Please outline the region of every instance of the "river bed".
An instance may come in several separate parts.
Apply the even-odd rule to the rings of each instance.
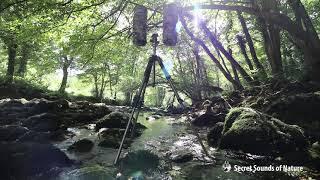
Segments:
[[[148,112],[144,112],[140,114],[138,121],[147,127],[141,136],[135,139],[129,148],[122,150],[122,157],[129,152],[137,152],[146,150],[151,153],[159,157],[159,162],[155,167],[153,162],[143,156],[139,156],[134,163],[126,164],[121,163],[115,167],[113,163],[117,153],[117,149],[98,147],[99,138],[97,134],[94,130],[94,124],[79,128],[69,128],[68,130],[74,133],[74,137],[55,144],[59,148],[65,152],[70,158],[79,162],[79,165],[64,169],[56,180],[83,180],[142,179],[172,179],[176,180],[184,179],[188,179],[192,180],[201,179],[205,180],[220,179],[245,180],[250,179],[300,179],[298,175],[303,172],[294,173],[287,173],[270,171],[264,172],[253,172],[248,168],[241,172],[235,172],[235,166],[245,166],[253,168],[260,165],[276,167],[279,163],[267,157],[255,156],[250,154],[230,152],[213,148],[207,148],[209,152],[214,158],[214,160],[204,156],[203,152],[196,138],[186,124],[184,116],[164,116],[159,119],[151,120],[145,119],[152,113]],[[71,153],[66,150],[73,142],[85,138],[93,141],[95,145],[91,152],[87,153]],[[175,163],[170,160],[172,154],[186,152],[193,155],[192,160],[184,163]]]

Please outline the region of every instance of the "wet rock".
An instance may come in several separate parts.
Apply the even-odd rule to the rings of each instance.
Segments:
[[[207,137],[208,144],[213,147],[215,147],[219,145],[219,142],[221,138],[224,125],[224,123],[223,122],[219,122],[217,123],[210,129],[208,134]]]
[[[129,116],[127,114],[119,112],[113,112],[98,120],[98,121],[96,125],[96,130],[99,130],[101,128],[122,128],[122,129],[126,128],[127,123],[129,119]]]
[[[124,169],[129,169],[134,172],[137,171],[142,171],[147,172],[148,170],[157,169],[160,163],[160,160],[158,156],[151,152],[147,150],[137,150],[139,151],[128,152],[130,153],[126,154],[124,158],[120,159],[121,167]]]
[[[174,152],[170,157],[171,161],[177,163],[185,163],[191,161],[193,158],[193,154],[189,152],[183,151],[177,151],[179,152]]]
[[[32,130],[45,132],[46,131],[54,131],[59,129],[62,123],[60,117],[59,119],[58,115],[50,113],[44,113],[36,115],[27,118],[22,124]]]
[[[50,144],[28,143],[0,143],[0,159],[1,179],[29,179],[26,177],[34,176],[41,173],[44,173],[53,169],[53,168],[60,167],[71,166],[72,162],[64,153],[57,148]]]
[[[120,145],[125,129],[109,128],[103,128],[99,130],[99,132],[98,136],[101,140],[98,145],[99,146],[109,148],[114,148],[116,149],[120,147]],[[126,138],[124,142],[124,148],[127,148],[131,143],[132,142],[130,138]],[[129,132],[127,137],[128,137],[132,134]]]
[[[181,107],[176,107],[172,105],[173,106],[169,106],[167,109],[167,112],[173,114],[183,114],[186,110],[187,112],[187,110]]]
[[[222,133],[222,137],[220,143],[220,148],[227,149],[241,150],[247,152],[255,154],[268,155],[276,155],[290,153],[288,152],[305,151],[309,144],[307,140],[303,133],[303,130],[299,126],[286,124],[277,119],[254,110],[249,108],[233,108],[227,116],[224,124],[224,128]]]
[[[22,136],[30,130],[28,128],[16,125],[6,125],[4,126],[0,126],[0,141],[14,141],[20,137]]]
[[[43,98],[39,99],[35,99],[37,98],[33,99],[27,103],[25,104],[30,107],[29,113],[32,114],[39,114],[49,112],[62,112],[70,108],[70,102],[64,99],[60,99],[55,101],[51,101]]]
[[[87,113],[81,112],[64,112],[63,115],[62,119],[63,123],[67,125],[68,126],[81,125],[86,124],[93,123],[93,121],[97,120],[96,115],[92,113],[88,112]]]
[[[120,139],[119,139],[107,138],[109,139],[105,139],[100,142],[99,142],[98,146],[104,147],[107,148],[111,148],[118,149],[120,146]]]
[[[192,123],[194,126],[203,127],[209,127],[214,125],[218,122],[223,122],[225,118],[226,114],[222,113],[221,112],[220,105],[219,107],[217,106],[213,111],[212,105],[213,105],[211,101],[207,100],[203,103],[203,105],[205,109],[205,113],[195,118],[192,122]],[[219,100],[218,102],[220,102]]]
[[[148,128],[147,127],[140,123],[136,123],[134,133],[132,133],[133,138],[134,137],[138,137],[141,136],[144,130]]]
[[[101,128],[98,133],[98,137],[101,139],[117,138],[119,138],[120,139],[124,133],[125,129],[111,128]]]
[[[208,127],[213,126],[217,123],[219,122],[223,122],[225,118],[226,114],[218,113],[220,114],[209,113],[205,113],[201,115],[193,120],[192,123],[194,126],[203,127]]]
[[[91,140],[87,139],[82,139],[78,141],[77,141],[71,145],[68,149],[68,151],[79,152],[81,152],[82,153],[91,151],[94,146],[94,144]]]
[[[99,118],[111,113],[112,111],[106,106],[104,105],[106,104],[100,103],[96,104],[98,103],[94,104],[91,106],[90,107],[92,111],[92,113],[93,111],[95,115]]]

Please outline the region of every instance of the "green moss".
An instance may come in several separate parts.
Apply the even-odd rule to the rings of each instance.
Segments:
[[[225,121],[223,132],[223,134],[228,131],[235,121],[237,119],[255,119],[259,117],[259,116],[256,112],[249,108],[239,107],[235,108],[232,108],[227,115]]]
[[[286,124],[279,120],[267,115],[252,109],[248,108],[233,108],[227,116],[224,126],[222,137],[220,142],[220,148],[225,148],[229,149],[242,150],[246,152],[256,153],[261,154],[273,154],[284,153],[297,150],[303,150],[308,146],[308,142],[305,137],[301,128],[295,125],[290,125]]]
[[[242,113],[241,108],[234,108],[230,109],[230,110],[225,119],[224,127],[222,133],[223,134],[228,131],[228,130],[232,125],[234,122],[238,117],[241,113],[241,111]]]

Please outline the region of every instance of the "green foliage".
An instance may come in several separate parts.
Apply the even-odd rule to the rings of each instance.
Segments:
[[[18,71],[22,63],[23,55],[23,48],[26,44],[27,61],[26,72],[23,77],[25,82],[29,82],[51,90],[58,90],[62,79],[61,70],[64,64],[62,60],[64,56],[75,58],[68,68],[69,75],[66,92],[75,95],[94,96],[98,99],[130,99],[138,89],[141,81],[148,58],[152,51],[150,44],[145,47],[135,47],[131,41],[132,15],[134,4],[119,0],[113,1],[107,0],[67,1],[47,0],[19,1],[3,0],[0,4],[0,76],[5,76],[7,69],[7,49],[11,42],[17,45],[17,55],[15,63],[15,76],[19,76]],[[195,44],[182,28],[178,28],[179,42],[176,47],[169,47],[159,46],[158,51],[174,80],[175,84],[182,95],[196,100],[200,90],[202,98],[208,98],[213,95],[212,87],[216,86],[228,90],[233,90],[232,84],[227,81],[217,67],[200,47],[199,55],[205,71],[203,79],[199,78],[197,72],[199,68],[193,52]],[[226,49],[230,48],[235,59],[249,74],[263,81],[271,77],[271,69],[266,54],[260,26],[255,15],[243,14],[252,37],[257,55],[261,63],[267,70],[269,77],[265,78],[255,70],[250,71],[234,37],[238,34],[243,34],[236,12],[230,11],[219,11],[215,10],[209,11],[196,10],[189,13],[204,19],[208,27],[222,43]],[[285,78],[292,80],[302,79],[304,53],[292,41],[292,37],[284,30],[281,34],[281,49]],[[302,2],[308,12],[316,30],[320,31],[320,20],[319,16],[320,4],[317,0],[303,0]],[[162,100],[167,98],[168,88],[148,90],[146,100],[150,105],[160,106]],[[219,53],[211,44],[207,37],[197,26],[196,22],[187,22],[194,34],[202,38],[208,46],[214,56],[222,63]],[[153,13],[150,9],[149,14],[149,39],[152,32],[158,32],[161,38],[161,28],[156,25],[162,21],[162,13]],[[157,10],[161,12],[162,5],[168,2],[167,0],[158,1],[140,0],[135,2]],[[292,9],[282,0],[279,7],[282,13],[294,20],[295,16]],[[165,82],[161,70],[156,67],[157,82]],[[225,67],[233,76],[231,64],[224,56]],[[181,6],[193,6],[196,1],[182,1]],[[210,89],[208,93],[204,91],[203,83]],[[204,0],[196,3],[214,3]],[[233,2],[225,2],[221,4],[233,5]],[[241,76],[240,82],[246,85]]]

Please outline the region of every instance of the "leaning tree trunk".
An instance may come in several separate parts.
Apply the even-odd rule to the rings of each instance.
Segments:
[[[7,45],[8,61],[6,76],[6,83],[8,84],[12,84],[14,75],[14,68],[16,59],[17,51],[17,44],[14,42],[8,42]]]
[[[191,32],[186,23],[186,22],[182,16],[181,16],[180,20],[182,25],[184,28],[186,32],[191,38],[196,43],[201,46],[210,58],[216,65],[217,68],[222,72],[226,79],[230,82],[235,86],[238,88],[236,89],[242,90],[243,88],[243,86],[233,79],[231,75],[228,73],[226,71],[215,56],[213,55],[209,49],[201,39],[195,37],[193,33]]]
[[[233,56],[229,54],[225,48],[223,46],[220,41],[217,40],[212,33],[207,27],[204,23],[200,23],[201,28],[203,29],[205,33],[208,37],[213,45],[218,48],[221,52],[229,61],[237,70],[246,81],[250,84],[254,83],[253,79],[250,76],[240,65],[233,57]]]
[[[239,21],[240,21],[242,28],[246,38],[246,40],[248,44],[249,48],[254,64],[258,70],[262,73],[262,75],[266,76],[266,73],[264,68],[260,62],[257,56],[254,45],[253,41],[250,34],[246,23],[244,18],[241,13],[242,12],[237,11]]]
[[[235,37],[237,38],[238,44],[243,55],[248,66],[251,71],[255,70],[254,69],[250,59],[249,58],[246,51],[245,43],[242,36],[238,35]]]
[[[231,64],[234,76],[234,79],[239,83],[241,83],[240,80],[238,73],[234,65]],[[232,50],[229,48],[228,50],[230,54],[231,56],[232,54]],[[235,90],[238,90],[236,89],[238,88],[234,87]]]

